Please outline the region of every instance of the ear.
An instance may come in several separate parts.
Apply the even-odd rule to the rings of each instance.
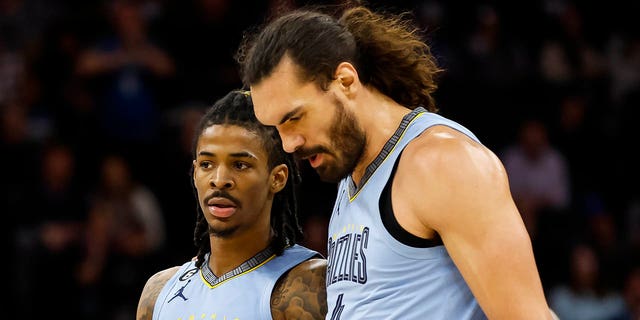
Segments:
[[[281,191],[286,185],[288,176],[288,168],[286,164],[280,164],[273,168],[271,172],[270,184],[270,189],[272,193],[276,193]]]
[[[196,160],[193,160],[192,163],[193,168],[191,169],[193,170],[192,179],[195,185],[195,183],[196,176],[195,175],[196,171],[196,167],[197,163]]]
[[[351,63],[347,62],[343,62],[338,65],[335,73],[335,77],[338,83],[345,94],[349,96],[355,93],[358,89],[360,84],[358,74],[355,68]]]

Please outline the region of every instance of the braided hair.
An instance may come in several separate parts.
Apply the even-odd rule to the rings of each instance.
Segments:
[[[192,151],[193,159],[196,159],[198,141],[205,129],[214,125],[226,124],[239,126],[257,134],[261,138],[263,147],[269,153],[268,164],[269,171],[279,164],[286,164],[289,170],[287,182],[283,190],[275,194],[271,211],[271,217],[270,221],[274,236],[270,244],[273,251],[278,255],[282,254],[286,247],[295,243],[302,238],[302,231],[297,214],[297,203],[296,192],[301,179],[300,171],[292,155],[285,152],[282,147],[282,141],[275,127],[262,125],[255,116],[251,97],[248,91],[234,90],[219,100],[205,113],[196,129],[193,142]],[[204,256],[210,251],[209,232],[209,226],[200,207],[196,188],[193,179],[194,170],[191,168],[191,183],[197,202],[197,219],[194,234],[194,243],[198,249],[196,266],[200,267],[205,261]]]

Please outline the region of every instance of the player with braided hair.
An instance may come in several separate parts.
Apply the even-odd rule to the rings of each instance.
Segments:
[[[198,248],[196,258],[184,264],[158,272],[147,281],[138,304],[137,319],[188,319],[194,317],[212,319],[324,319],[326,312],[325,278],[326,262],[319,253],[296,244],[303,237],[297,216],[296,189],[300,176],[294,159],[282,149],[280,137],[274,127],[264,126],[255,118],[250,94],[246,91],[235,90],[216,102],[202,118],[194,136],[192,178],[198,214],[193,240]]]

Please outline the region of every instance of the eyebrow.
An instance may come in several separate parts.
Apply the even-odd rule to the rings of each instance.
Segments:
[[[279,123],[279,125],[283,124],[285,122],[298,112],[302,107],[300,105],[292,110],[286,113],[282,118]]]
[[[254,155],[248,152],[238,152],[234,153],[231,153],[230,156],[236,158],[245,158],[258,159]],[[198,156],[206,156],[211,157],[215,156],[215,154],[211,152],[207,151],[200,151],[198,154]]]

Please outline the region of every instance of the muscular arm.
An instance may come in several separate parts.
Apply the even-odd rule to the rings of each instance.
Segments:
[[[300,264],[292,269],[278,280],[271,295],[271,305],[272,315],[274,320],[305,320],[324,319],[327,311],[325,282],[326,264],[326,260],[322,259],[311,259]]]
[[[178,271],[179,267],[175,267],[158,272],[149,278],[144,287],[138,304],[136,319],[139,320],[148,320],[152,319],[153,312],[156,300],[160,292],[168,280]]]
[[[429,237],[437,233],[441,236],[446,248],[483,310],[490,319],[551,319],[536,265],[530,240],[519,213],[511,197],[506,173],[499,159],[489,150],[451,129],[435,127],[405,149],[394,183],[393,200],[395,212],[409,212],[404,216],[398,217],[399,222],[410,232],[423,237]],[[396,211],[396,203],[404,207]]]

